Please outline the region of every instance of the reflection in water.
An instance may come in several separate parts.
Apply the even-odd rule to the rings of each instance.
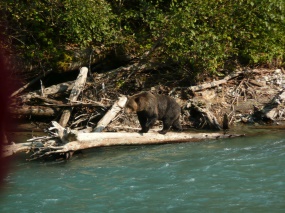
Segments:
[[[92,151],[87,151],[66,162],[24,162],[22,158],[15,162],[12,170],[5,179],[5,191],[0,194],[0,212],[127,212],[257,212],[283,212],[285,207],[285,144],[284,133],[275,131],[271,134],[257,135],[249,137],[194,143],[169,144],[165,145],[117,147],[99,148]]]

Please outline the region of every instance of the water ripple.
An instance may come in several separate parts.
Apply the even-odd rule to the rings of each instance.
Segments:
[[[285,147],[284,132],[279,134],[261,135],[250,137],[195,143],[171,144],[156,146],[115,147],[102,148],[75,158],[71,161],[64,163],[28,163],[16,162],[15,167],[8,175],[5,180],[5,193],[1,194],[0,212],[129,212],[275,212],[283,212],[285,208],[285,172],[284,168],[285,162]]]

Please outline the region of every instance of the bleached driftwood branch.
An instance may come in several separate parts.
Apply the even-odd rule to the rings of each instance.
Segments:
[[[185,89],[189,91],[195,92],[210,88],[216,87],[222,84],[228,83],[227,82],[227,81],[238,76],[244,72],[241,71],[237,71],[239,72],[235,72],[228,75],[224,78],[220,80],[202,84],[201,85],[186,87],[182,88]],[[181,87],[177,87],[175,88],[169,92],[169,96],[170,95],[176,91],[177,89],[181,89]]]
[[[53,133],[53,135],[49,137],[43,137],[30,139],[34,142],[10,145],[4,147],[5,156],[13,155],[18,152],[27,151],[33,152],[32,159],[35,159],[62,153],[67,153],[92,148],[108,146],[127,145],[158,144],[184,142],[195,142],[203,140],[237,137],[244,136],[242,135],[231,135],[220,133],[203,133],[183,132],[179,133],[173,132],[169,132],[164,135],[157,133],[118,133],[105,132],[103,133],[84,133],[62,127],[56,122],[52,122],[55,127],[49,128],[52,130],[56,129],[58,133]]]
[[[74,81],[70,81],[62,83],[55,85],[53,85],[44,89],[43,92],[44,94],[48,96],[49,95],[61,93],[68,91],[72,89],[74,85]],[[28,94],[24,94],[19,97],[22,102],[26,102],[33,98],[38,97],[41,95],[41,90],[37,90],[37,91],[26,93]]]
[[[88,72],[88,68],[86,67],[82,67],[80,70],[80,72],[74,84],[74,86],[71,92],[69,99],[72,103],[72,101],[76,101],[79,95],[83,89],[85,84]],[[68,122],[71,115],[72,108],[67,108],[69,109],[64,110],[59,122],[64,128]]]
[[[112,107],[104,116],[98,123],[95,129],[94,128],[94,132],[101,132],[116,116],[124,107],[127,101],[127,97],[125,96],[121,96],[114,104]]]
[[[223,79],[217,81],[213,81],[209,83],[202,84],[197,86],[192,86],[187,89],[194,92],[206,89],[215,87],[219,85],[227,83],[227,81],[240,75],[243,72],[234,72],[236,73],[232,73],[227,76]]]

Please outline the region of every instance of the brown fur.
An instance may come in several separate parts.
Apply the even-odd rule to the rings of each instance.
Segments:
[[[165,135],[171,126],[176,130],[182,130],[179,120],[181,109],[174,99],[168,96],[156,94],[152,94],[151,92],[142,92],[129,97],[125,107],[125,112],[128,113],[136,112],[140,123],[142,128],[140,131],[141,133],[145,133],[149,131],[149,130],[154,124],[158,120],[162,120],[163,124],[163,129],[158,132]]]

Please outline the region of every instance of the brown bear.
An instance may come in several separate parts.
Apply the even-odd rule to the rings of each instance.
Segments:
[[[125,113],[130,114],[128,113],[136,112],[142,129],[141,128],[140,133],[147,133],[151,127],[155,124],[156,120],[161,120],[163,123],[163,129],[158,132],[161,134],[166,134],[172,126],[173,129],[177,131],[182,131],[182,128],[179,119],[181,111],[181,108],[175,100],[169,96],[157,94],[153,94],[150,92],[141,92],[132,96],[128,96],[127,102],[125,106]]]

